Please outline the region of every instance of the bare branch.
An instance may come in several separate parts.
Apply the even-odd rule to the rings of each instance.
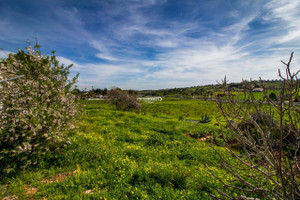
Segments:
[[[300,160],[299,156],[300,142],[300,109],[294,102],[294,98],[298,97],[299,89],[299,81],[297,77],[300,71],[292,73],[290,67],[293,56],[292,52],[288,62],[281,61],[285,66],[285,75],[278,69],[278,74],[282,81],[279,97],[275,101],[269,97],[267,90],[260,77],[260,85],[263,89],[264,99],[258,101],[252,91],[253,85],[253,81],[243,81],[245,84],[244,94],[248,101],[242,102],[235,101],[229,87],[227,87],[226,76],[224,79],[222,91],[227,91],[226,99],[217,98],[217,103],[227,123],[227,128],[231,130],[239,147],[241,152],[231,149],[231,145],[226,138],[226,134],[222,133],[223,138],[226,143],[227,155],[234,156],[229,158],[229,157],[219,153],[216,148],[213,148],[221,160],[223,169],[234,177],[232,183],[225,182],[218,177],[206,166],[214,177],[227,187],[246,192],[252,192],[257,194],[264,198],[271,199],[300,199],[300,183],[299,179],[300,175]],[[232,199],[229,195],[220,190],[219,193],[229,199]],[[243,187],[237,186],[236,183],[243,184]],[[231,161],[235,157],[236,161]],[[239,160],[239,164],[235,163]]]

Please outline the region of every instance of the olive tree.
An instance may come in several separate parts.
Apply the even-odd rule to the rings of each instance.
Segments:
[[[0,60],[0,80],[8,79],[19,76],[25,76],[12,81],[2,83],[0,86],[0,102],[2,105],[0,109],[0,174],[11,172],[20,168],[24,168],[29,165],[34,165],[38,163],[39,159],[51,152],[62,148],[70,142],[66,133],[74,127],[74,121],[78,115],[77,104],[74,94],[72,94],[72,88],[78,79],[78,73],[72,80],[68,80],[69,71],[72,65],[66,67],[59,64],[54,51],[52,56],[42,55],[37,44],[33,47],[29,45],[25,50],[20,50],[14,54],[10,54],[7,58]]]

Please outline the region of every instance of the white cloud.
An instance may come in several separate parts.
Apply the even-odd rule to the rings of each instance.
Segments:
[[[169,29],[166,28],[162,29],[150,28],[146,26],[147,19],[145,18],[141,21],[137,22],[132,26],[121,26],[121,32],[128,37],[137,33],[150,36],[151,40],[142,42],[149,47],[156,47],[171,48],[168,50],[164,50],[155,54],[155,59],[141,59],[137,58],[131,59],[127,59],[126,62],[138,67],[138,73],[141,73],[144,65],[143,75],[144,79],[150,81],[147,88],[151,87],[158,88],[163,88],[163,86],[171,86],[171,82],[174,87],[187,86],[192,85],[213,83],[217,80],[221,80],[226,75],[232,81],[240,81],[244,78],[247,79],[251,78],[258,79],[259,75],[266,79],[270,78],[273,79],[277,77],[277,67],[280,63],[279,59],[282,52],[287,52],[288,49],[283,50],[279,53],[275,55],[260,56],[256,57],[249,49],[253,45],[252,41],[246,42],[242,46],[237,43],[246,40],[250,22],[257,17],[258,13],[254,13],[243,18],[238,22],[223,28],[217,32],[211,32],[203,37],[197,38],[188,37],[186,34],[196,30],[201,27],[198,25],[192,26],[193,23],[177,24],[177,28]],[[271,46],[263,35],[255,42],[267,49]],[[135,81],[139,83],[143,82],[140,76],[136,76]],[[121,73],[123,72],[116,66],[111,68],[112,71],[116,70]],[[110,52],[107,48],[110,46],[106,46],[100,50]],[[124,87],[133,81],[121,83]],[[145,83],[138,86],[140,87],[146,85]],[[138,53],[133,50],[132,54]],[[100,55],[100,57],[105,57],[105,55]],[[105,68],[110,66],[101,66]],[[238,18],[240,15],[235,14]]]
[[[57,57],[57,58],[60,62],[61,63],[67,65],[73,64],[73,67],[71,68],[71,72],[75,73],[75,72],[80,74],[78,86],[82,89],[87,85],[98,85],[108,87],[109,82],[110,83],[117,82],[118,79],[123,77],[123,78],[129,75],[136,75],[142,72],[140,69],[127,65],[117,65],[98,63],[88,63],[80,64],[73,61],[67,58],[61,57]]]
[[[283,43],[291,41],[296,39],[300,39],[300,28],[299,26],[299,30],[292,30],[288,32],[288,34],[283,37],[279,40],[279,43]]]
[[[61,64],[65,64],[63,65],[68,66],[75,63],[71,60],[67,58],[59,56],[56,57],[57,59],[60,63]]]
[[[111,56],[103,54],[104,53],[99,53],[95,55],[97,56],[95,57],[99,57],[98,58],[110,61],[116,61],[117,59]]]
[[[275,21],[282,20],[282,21],[279,25],[278,30],[284,34],[282,38],[279,38],[278,42],[283,43],[291,41],[298,39],[297,41],[300,41],[300,15],[299,11],[300,7],[300,1],[298,0],[273,0],[266,5],[266,8],[269,10],[270,14],[266,16],[265,17],[266,20]]]
[[[0,50],[0,58],[7,58],[10,53],[14,53],[13,52],[9,52],[2,50]]]
[[[174,40],[162,39],[161,40],[157,40],[155,43],[155,45],[160,47],[167,48],[173,48],[178,46],[178,41]]]

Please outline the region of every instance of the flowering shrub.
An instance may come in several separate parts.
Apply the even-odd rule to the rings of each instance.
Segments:
[[[77,80],[78,74],[70,81],[66,80],[72,65],[66,67],[58,62],[53,52],[52,56],[41,55],[38,44],[33,49],[30,45],[26,51],[20,50],[15,54],[10,54],[9,57],[0,61],[0,79],[7,79],[22,75],[25,77],[19,79],[4,83],[0,85],[0,102],[2,105],[0,109],[0,174],[4,172],[8,173],[19,168],[24,168],[29,165],[35,165],[42,156],[46,155],[52,151],[60,149],[70,142],[65,132],[75,127],[73,124],[77,114],[77,105],[75,97],[71,92],[71,88]]]

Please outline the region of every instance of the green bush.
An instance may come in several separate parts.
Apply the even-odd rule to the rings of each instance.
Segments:
[[[15,54],[10,54],[8,58],[0,60],[0,69],[1,79],[7,79],[22,75],[25,77],[19,79],[1,84],[0,89],[0,101],[2,105],[0,112],[0,160],[1,164],[0,169],[0,174],[11,172],[20,168],[24,168],[29,165],[35,165],[43,156],[48,154],[65,146],[69,141],[66,132],[74,127],[73,123],[78,113],[75,97],[72,93],[71,89],[77,80],[79,74],[70,81],[68,79],[69,70],[72,65],[67,67],[59,64],[53,51],[53,56],[42,55],[37,44],[33,48],[29,45],[26,51],[20,50]]]
[[[114,89],[110,91],[109,90],[108,97],[111,103],[115,105],[117,110],[124,110],[122,111],[129,110],[134,110],[139,111],[141,107],[140,103],[138,101],[135,96],[131,95],[126,92],[121,90],[122,89]]]
[[[269,98],[273,101],[278,101],[278,99],[277,95],[273,92],[271,92],[269,96]]]

